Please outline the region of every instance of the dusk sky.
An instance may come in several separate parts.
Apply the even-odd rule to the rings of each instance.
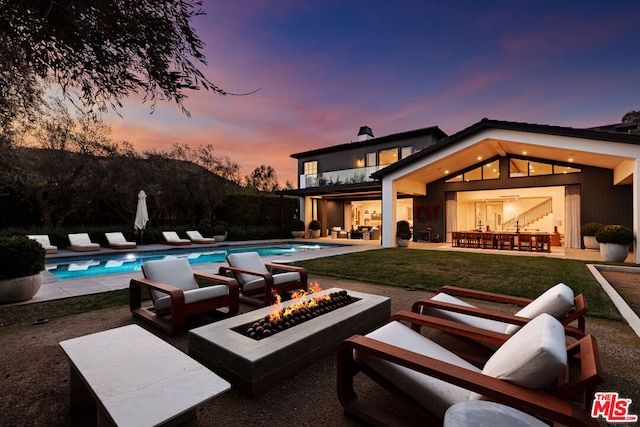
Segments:
[[[575,127],[579,128],[619,122],[626,111],[640,110],[640,1],[516,1],[340,0],[247,0],[221,1],[203,0],[204,15],[193,23],[204,44],[208,65],[200,68],[211,81],[228,92],[245,93],[261,89],[252,95],[222,97],[207,91],[191,91],[185,105],[192,115],[189,119],[174,103],[159,103],[154,114],[138,99],[125,100],[121,115],[106,115],[114,141],[128,140],[140,151],[151,148],[170,150],[172,144],[213,145],[217,156],[226,156],[240,165],[242,178],[262,164],[274,167],[282,186],[287,179],[297,186],[296,161],[291,154],[357,140],[358,127],[368,125],[377,137],[436,125],[451,135],[485,118]]]

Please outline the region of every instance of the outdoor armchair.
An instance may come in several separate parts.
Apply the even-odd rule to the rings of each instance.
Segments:
[[[86,233],[75,233],[73,234],[68,234],[68,238],[70,243],[69,250],[80,252],[89,251],[100,251],[100,244],[91,242],[89,235]]]
[[[567,334],[578,338],[585,335],[585,315],[587,311],[586,299],[582,294],[575,296],[572,289],[562,282],[550,288],[535,299],[524,298],[458,287],[446,286],[439,289],[434,297],[419,300],[413,304],[412,311],[443,318],[485,329],[510,335],[514,333],[531,319],[542,313],[547,313],[560,320],[565,327]],[[499,311],[480,309],[456,297],[470,298],[498,303],[514,305],[522,308],[513,315]],[[576,320],[577,326],[570,326]]]
[[[104,234],[108,242],[107,247],[114,249],[135,249],[138,245],[134,242],[127,241],[122,232],[109,232]]]
[[[259,306],[274,304],[275,300],[274,293],[281,294],[292,291],[301,290],[308,291],[307,272],[305,268],[282,264],[264,263],[257,252],[247,252],[243,253],[232,253],[227,256],[227,261],[229,265],[220,267],[219,274],[225,275],[229,272],[233,273],[239,283],[242,301]]]
[[[228,314],[236,314],[239,310],[238,282],[233,278],[193,271],[187,260],[183,258],[172,259],[151,261],[145,262],[142,266],[143,278],[137,278],[131,279],[129,288],[130,308],[133,316],[148,322],[169,334],[173,334],[185,328],[187,318],[194,315],[209,312],[222,307],[228,307]],[[148,288],[151,294],[152,306],[148,307],[142,307],[142,287]],[[205,279],[215,284],[211,286],[199,287],[196,278]]]
[[[542,314],[529,322],[512,336],[488,331],[412,312],[401,312],[391,317],[390,322],[365,336],[356,335],[341,343],[337,357],[337,394],[346,414],[356,417],[372,425],[396,425],[398,415],[385,411],[380,403],[361,399],[354,388],[355,383],[371,392],[364,379],[354,382],[354,376],[362,373],[407,404],[427,425],[440,425],[447,409],[456,403],[485,398],[514,408],[539,418],[570,426],[598,425],[585,409],[590,407],[596,385],[602,381],[600,360],[595,339],[590,334],[566,346],[563,325],[550,315]],[[477,366],[459,356],[455,347],[445,347],[429,339],[402,323],[440,328],[451,334],[458,334],[476,340],[486,339],[500,345],[485,363]]]

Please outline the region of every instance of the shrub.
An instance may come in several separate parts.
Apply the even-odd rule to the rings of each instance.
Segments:
[[[615,244],[628,245],[633,242],[633,231],[629,228],[625,226],[619,225],[603,225],[598,231],[596,235],[596,240],[600,243],[611,243]]]
[[[11,279],[29,276],[39,273],[45,268],[45,249],[37,242],[29,238],[22,236],[14,236],[0,238],[0,280]]]
[[[294,231],[305,231],[305,224],[302,220],[296,219],[297,220],[293,220],[291,224],[291,230]]]
[[[402,220],[397,222],[397,224],[396,237],[402,239],[407,240],[411,239],[412,235],[412,234],[409,222],[405,220]]]
[[[596,236],[596,235],[598,231],[603,225],[603,224],[595,222],[591,222],[589,223],[583,224],[580,229],[581,235],[584,236]]]
[[[222,224],[219,223],[212,227],[212,234],[215,235],[224,235],[226,231],[226,230],[225,226]]]
[[[316,220],[312,220],[309,224],[309,229],[312,230],[320,230],[321,228],[321,224],[320,222]]]

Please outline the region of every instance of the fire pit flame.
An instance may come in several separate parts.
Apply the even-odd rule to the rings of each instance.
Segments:
[[[316,283],[312,283],[309,287],[309,292],[296,292],[292,296],[290,305],[283,309],[281,299],[279,295],[275,295],[276,301],[270,314],[267,315],[255,322],[239,328],[237,331],[249,337],[257,340],[262,339],[306,321],[359,300],[348,295],[346,290],[323,295],[315,296],[313,294],[322,291],[321,287]]]
[[[318,306],[319,301],[331,299],[330,295],[316,296],[314,298],[313,294],[323,290],[317,282],[314,282],[309,285],[309,292],[301,290],[294,292],[291,296],[291,300],[296,302],[282,310],[281,296],[274,291],[274,296],[277,302],[272,305],[273,309],[268,320],[271,322],[277,322],[282,319],[289,316],[296,311],[304,309],[311,309]]]

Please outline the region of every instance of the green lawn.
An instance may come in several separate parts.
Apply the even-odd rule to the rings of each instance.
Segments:
[[[313,273],[393,286],[417,288],[434,291],[445,284],[525,297],[534,298],[556,283],[563,282],[572,288],[575,294],[585,294],[588,306],[588,315],[607,319],[622,320],[620,314],[597,282],[589,272],[584,261],[560,259],[545,257],[511,256],[488,254],[419,250],[400,248],[390,248],[309,260],[297,263]]]

